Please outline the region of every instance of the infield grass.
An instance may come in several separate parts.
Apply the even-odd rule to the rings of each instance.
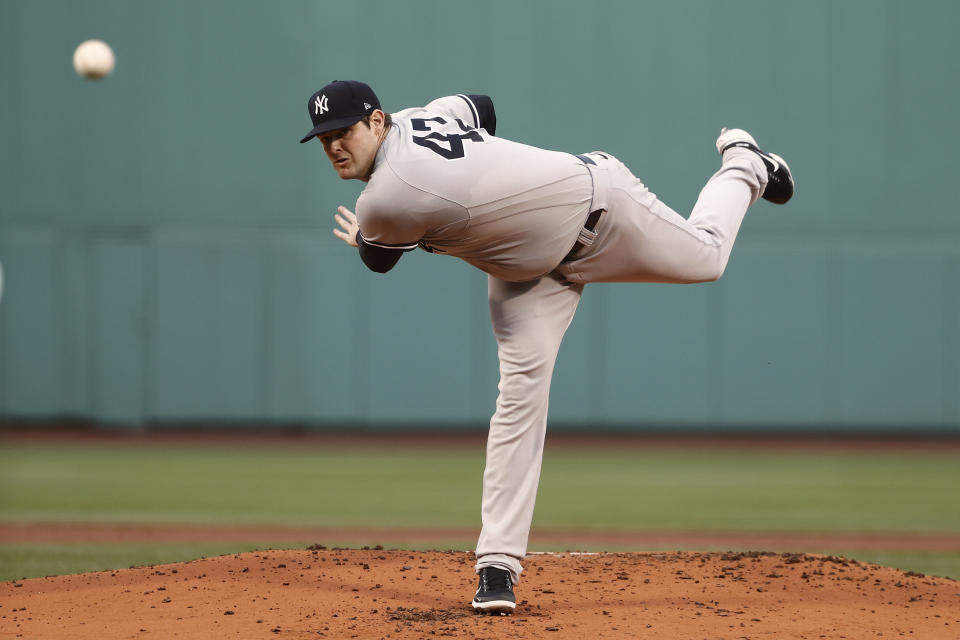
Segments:
[[[71,442],[37,443],[5,442],[0,450],[0,523],[135,523],[277,525],[349,527],[459,528],[478,531],[483,454],[480,448],[442,448],[424,449],[376,447],[372,446],[213,445]],[[859,452],[656,448],[575,450],[547,448],[534,527],[544,530],[919,533],[960,534],[960,514],[956,496],[960,481],[960,455],[955,451],[867,451]],[[198,545],[0,545],[0,579],[185,560],[198,556],[262,548],[286,541],[253,541],[248,544]],[[960,576],[960,553],[900,552],[860,552],[852,557],[939,575]],[[434,548],[470,548],[475,540],[438,541]],[[344,547],[370,543],[344,540]]]

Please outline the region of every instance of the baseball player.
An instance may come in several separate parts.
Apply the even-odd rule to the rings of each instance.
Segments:
[[[497,119],[491,98],[481,95],[457,95],[439,98],[422,107],[386,114],[369,85],[354,81],[334,81],[313,94],[307,103],[313,126],[300,142],[318,139],[339,177],[366,182],[353,211],[339,206],[334,234],[357,250],[365,265],[376,272],[389,272],[405,252],[418,248],[461,258],[487,273],[490,311],[500,362],[499,395],[489,429],[483,480],[482,527],[476,550],[479,585],[471,606],[486,612],[511,613],[515,606],[514,585],[520,580],[541,469],[551,376],[561,340],[575,312],[585,284],[592,282],[641,282],[692,283],[716,280],[723,274],[746,209],[761,197],[780,205],[790,200],[795,186],[789,168],[781,157],[761,151],[752,137],[741,129],[722,130],[715,144],[722,158],[720,169],[707,181],[688,219],[658,200],[619,160],[602,151],[576,155],[532,147],[496,136]]]

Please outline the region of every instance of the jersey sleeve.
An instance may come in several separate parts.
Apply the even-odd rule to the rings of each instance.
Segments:
[[[360,257],[366,266],[374,272],[385,273],[394,267],[405,252],[416,249],[423,232],[413,216],[399,208],[386,206],[383,199],[374,194],[364,192],[355,204],[359,227],[356,239]]]
[[[422,234],[415,227],[406,216],[392,216],[388,218],[379,214],[376,210],[362,213],[358,204],[358,216],[360,228],[360,236],[366,245],[376,248],[405,251],[416,249]]]
[[[409,251],[417,248],[424,231],[422,222],[401,207],[390,207],[384,204],[384,198],[368,195],[365,191],[356,203],[356,211],[360,230],[358,242],[361,238],[368,247],[390,250]]]
[[[465,123],[479,129],[484,129],[491,135],[496,135],[496,114],[492,100],[489,96],[477,94],[457,94],[457,95],[439,98],[428,104],[425,108],[430,111],[434,111],[460,119]]]

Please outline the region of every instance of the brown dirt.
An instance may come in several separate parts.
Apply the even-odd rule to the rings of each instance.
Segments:
[[[211,428],[205,425],[155,426],[139,430],[99,427],[95,425],[54,423],[50,424],[0,421],[0,442],[86,442],[154,445],[158,444],[288,446],[325,448],[349,446],[403,448],[464,448],[483,451],[486,440],[486,428],[430,431],[404,430],[370,431],[347,429],[342,431],[281,429],[277,428]],[[798,450],[829,451],[924,451],[940,452],[960,450],[960,433],[881,433],[876,432],[832,434],[784,431],[775,433],[749,432],[708,433],[675,431],[608,431],[588,429],[579,431],[551,430],[546,443],[547,449],[648,449],[652,448]]]
[[[0,583],[0,640],[16,638],[336,638],[639,638],[708,640],[909,637],[931,640],[960,638],[960,582],[825,556],[761,553],[644,553],[531,555],[517,594],[520,603],[513,617],[476,616],[468,604],[476,582],[472,553],[368,550],[255,551],[177,564]],[[0,542],[243,542],[329,540],[397,540],[398,534],[410,544],[441,539],[473,539],[477,531],[342,529],[311,527],[214,527],[200,526],[0,524]],[[535,530],[530,543],[597,548],[620,545],[636,548],[895,549],[959,551],[960,541],[953,535],[770,534],[659,532],[571,532]],[[881,438],[590,436],[554,435],[550,446],[723,447],[956,450],[960,438]],[[451,436],[296,434],[240,436],[241,443],[310,446],[377,443],[393,446],[482,446],[482,433]],[[6,429],[0,424],[0,441],[66,439],[153,443],[186,441],[216,446],[239,441],[237,433],[150,432],[137,434],[49,429]]]
[[[467,603],[475,585],[470,553],[367,550],[292,550],[254,552],[169,565],[51,578],[40,578],[0,584],[0,638],[245,638],[572,638],[631,638],[732,640],[758,638],[873,638],[905,637],[955,640],[960,636],[960,582],[825,556],[762,553],[646,553],[531,555],[517,593],[519,604],[513,617],[492,617],[475,614]]]

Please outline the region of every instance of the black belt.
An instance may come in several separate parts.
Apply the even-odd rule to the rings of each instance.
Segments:
[[[583,228],[592,232],[595,228],[604,209],[598,209],[589,214]],[[572,260],[577,252],[587,245],[578,239],[566,256],[562,262],[568,262]]]
[[[604,209],[598,209],[589,214],[583,228],[592,232],[595,228]],[[579,238],[562,262],[567,262],[571,261],[576,253],[586,246]],[[575,156],[582,162],[587,165],[596,165],[596,162],[588,156],[579,154]],[[602,157],[607,158],[605,154],[600,154]]]

